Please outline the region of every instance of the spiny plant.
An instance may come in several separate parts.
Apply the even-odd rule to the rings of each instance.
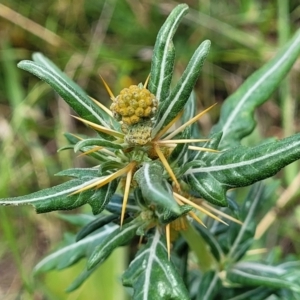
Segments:
[[[300,133],[280,140],[269,140],[252,147],[241,146],[241,140],[252,132],[255,127],[254,110],[268,99],[295,62],[300,52],[300,30],[275,57],[243,83],[237,91],[224,102],[218,123],[213,127],[208,137],[204,138],[196,121],[211,109],[214,105],[197,114],[193,89],[210,48],[210,41],[205,41],[198,47],[176,85],[171,87],[175,56],[175,50],[172,40],[177,27],[188,10],[188,5],[182,4],[174,8],[159,32],[153,52],[150,75],[144,84],[134,85],[124,89],[116,97],[103,79],[104,84],[112,101],[110,110],[88,95],[48,59],[39,53],[33,54],[33,61],[21,61],[18,66],[48,83],[73,109],[79,115],[74,117],[95,131],[94,137],[66,133],[69,145],[60,150],[70,149],[95,159],[95,166],[88,168],[75,168],[62,171],[56,175],[73,178],[59,185],[24,196],[2,199],[0,205],[33,204],[38,214],[58,210],[70,210],[89,203],[95,216],[79,231],[74,242],[47,257],[36,266],[35,272],[66,268],[83,258],[87,258],[87,267],[67,289],[72,291],[79,287],[109,256],[117,247],[129,244],[135,236],[140,236],[139,249],[122,277],[123,286],[132,287],[132,299],[264,299],[270,296],[288,299],[299,299],[300,287],[299,261],[280,261],[272,255],[258,261],[249,260],[247,253],[253,243],[256,225],[260,217],[259,211],[267,211],[272,205],[271,199],[276,185],[256,183],[275,174],[285,166],[300,158]],[[234,191],[237,187],[251,186],[249,194],[241,200]],[[81,224],[86,220],[80,214]]]

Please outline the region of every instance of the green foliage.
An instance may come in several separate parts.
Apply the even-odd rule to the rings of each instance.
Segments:
[[[274,191],[273,184],[255,184],[274,175],[284,167],[300,158],[300,134],[296,134],[278,141],[267,142],[251,147],[241,146],[240,141],[252,132],[256,124],[253,114],[255,109],[266,101],[291,68],[300,53],[299,31],[272,60],[251,76],[224,102],[219,121],[210,132],[210,139],[201,145],[203,141],[197,140],[201,134],[196,124],[186,124],[196,112],[193,89],[210,48],[210,41],[203,41],[195,52],[175,87],[170,88],[175,60],[174,34],[188,7],[183,3],[173,10],[158,34],[152,59],[149,88],[158,101],[158,110],[153,112],[153,118],[143,118],[140,124],[125,128],[110,113],[95,102],[76,84],[48,59],[41,54],[34,54],[33,61],[21,61],[18,66],[48,83],[80,117],[84,122],[97,132],[97,137],[65,135],[71,145],[66,147],[94,158],[96,162],[94,168],[75,168],[62,171],[56,175],[72,177],[69,181],[28,195],[0,200],[0,205],[33,205],[38,213],[60,210],[70,210],[89,203],[95,217],[80,230],[76,238],[72,237],[68,244],[41,261],[35,268],[36,273],[67,268],[83,258],[87,258],[87,266],[69,287],[68,292],[77,289],[111,254],[116,248],[130,244],[138,234],[143,242],[122,278],[124,286],[132,287],[132,299],[233,299],[264,299],[272,295],[288,295],[295,298],[300,291],[298,271],[299,262],[270,261],[248,261],[247,252],[252,247],[257,223],[261,218],[260,210],[267,211],[272,207],[271,195]],[[188,125],[173,134],[163,130],[183,112],[181,122]],[[248,195],[243,198],[233,193],[231,189],[253,185]],[[239,220],[227,216],[231,214],[237,215]],[[214,215],[216,208],[221,212]]]

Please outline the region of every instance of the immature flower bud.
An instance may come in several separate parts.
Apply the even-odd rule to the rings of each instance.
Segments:
[[[123,89],[120,93],[120,95],[115,98],[110,108],[116,118],[122,120],[124,124],[129,125],[133,125],[143,121],[144,118],[152,118],[153,114],[157,109],[158,102],[154,95],[140,84],[141,85],[132,85],[128,88]]]

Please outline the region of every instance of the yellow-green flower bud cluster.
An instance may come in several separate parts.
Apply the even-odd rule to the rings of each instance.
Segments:
[[[114,99],[112,104],[110,108],[114,115],[118,120],[122,120],[124,124],[131,125],[136,124],[143,120],[143,118],[151,118],[156,111],[158,102],[154,95],[148,90],[141,85],[131,85],[130,87],[122,90],[118,96]]]

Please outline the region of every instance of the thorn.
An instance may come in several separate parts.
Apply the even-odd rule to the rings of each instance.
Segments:
[[[126,178],[126,182],[125,187],[123,201],[122,207],[121,216],[120,226],[122,227],[124,219],[126,208],[126,207],[128,200],[129,192],[132,178],[133,170],[135,166],[135,163],[131,163],[130,165],[130,169],[127,174]]]
[[[228,226],[228,224],[221,219],[216,216],[200,206],[193,202],[189,200],[177,193],[173,192],[174,197],[182,201],[183,202],[192,206],[198,210],[202,212],[208,216]]]
[[[103,110],[112,117],[113,115],[111,111],[105,106],[97,100],[91,97],[89,98]]]
[[[223,152],[218,150],[207,148],[195,146],[188,146],[188,149],[193,150],[203,151],[208,152],[218,153]]]
[[[92,183],[80,189],[79,189],[69,195],[74,195],[79,193],[90,189],[96,187],[94,188],[98,189],[107,184],[118,177],[119,177],[128,172],[132,166],[133,163],[130,163],[125,167],[119,170],[112,174],[105,177],[100,177],[99,180],[94,180],[96,181]]]
[[[76,116],[71,115],[71,116],[80,121],[88,125],[94,129],[107,134],[120,138],[124,138],[124,134],[111,129],[86,120]]]
[[[112,101],[113,100],[114,102],[115,98],[115,97],[112,92],[108,85],[105,81],[103,77],[100,75],[99,75],[105,87],[105,88],[107,91]]]
[[[162,135],[168,131],[171,127],[173,125],[179,120],[183,113],[183,109],[173,120],[160,131],[157,133],[153,140],[155,141],[159,139]]]
[[[243,222],[223,212],[209,205],[208,203],[202,202],[202,206],[203,206],[221,216],[238,224],[243,225]]]
[[[154,144],[154,150],[155,150],[157,154],[167,171],[169,175],[175,183],[177,189],[180,191],[180,186],[174,173],[167,160],[157,144]]]
[[[171,248],[170,235],[170,223],[166,225],[166,241],[167,245],[168,259],[170,262],[170,252]]]
[[[158,144],[165,144],[172,143],[170,144],[175,143],[175,144],[182,143],[189,143],[206,142],[211,140],[209,139],[185,139],[165,140],[166,139],[157,141]]]
[[[170,139],[175,136],[179,133],[183,131],[186,127],[190,125],[196,121],[203,115],[213,108],[217,103],[214,104],[203,111],[201,112],[197,115],[179,127],[169,135],[166,138],[166,139]]]
[[[148,88],[147,87],[150,77],[150,73],[146,79],[145,83],[144,84],[144,88]]]
[[[79,157],[90,154],[102,149],[104,147],[100,146],[97,146],[93,148],[78,155],[78,157]]]
[[[207,227],[203,222],[194,212],[191,211],[187,213],[196,221],[201,225],[205,227],[206,229]]]

